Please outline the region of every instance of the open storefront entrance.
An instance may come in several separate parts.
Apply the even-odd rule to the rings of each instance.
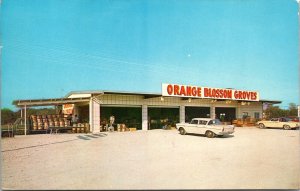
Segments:
[[[161,129],[164,127],[162,126],[168,125],[175,126],[176,123],[179,123],[179,107],[171,108],[163,108],[152,107],[148,108],[148,128],[151,129]]]
[[[140,106],[120,107],[122,106],[109,106],[101,105],[100,110],[100,115],[101,125],[104,125],[109,124],[110,115],[115,117],[114,126],[115,130],[117,130],[117,124],[124,124],[129,128],[136,128],[137,130],[141,130],[142,128],[142,107]]]
[[[209,118],[210,116],[210,107],[192,107],[189,106],[185,107],[185,120],[186,122],[190,122],[193,118]]]
[[[236,108],[222,107],[217,107],[215,108],[216,118],[217,118],[221,120],[223,122],[230,122],[231,124],[232,120],[236,119]]]

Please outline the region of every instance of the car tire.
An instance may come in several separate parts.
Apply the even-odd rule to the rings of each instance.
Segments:
[[[266,128],[264,124],[263,123],[259,123],[259,128],[263,129]]]
[[[289,125],[285,125],[284,124],[283,129],[288,130],[290,130],[291,129]]]
[[[215,137],[215,133],[214,133],[211,131],[206,131],[205,136],[209,138],[214,138]]]
[[[185,135],[186,133],[185,129],[184,128],[180,128],[179,131],[181,135]]]

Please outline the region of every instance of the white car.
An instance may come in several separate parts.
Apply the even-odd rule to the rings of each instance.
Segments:
[[[265,120],[262,121],[258,121],[257,124],[259,127],[260,128],[282,128],[286,130],[299,128],[299,122],[295,122],[288,118],[282,117],[278,118],[273,118],[270,120],[269,121]]]
[[[234,126],[232,125],[222,125],[220,121],[218,119],[204,118],[193,118],[190,123],[178,123],[177,122],[176,127],[179,131],[181,135],[184,135],[188,133],[203,134],[207,137],[210,138],[212,138],[218,135],[219,136],[227,135],[230,134],[234,133]]]

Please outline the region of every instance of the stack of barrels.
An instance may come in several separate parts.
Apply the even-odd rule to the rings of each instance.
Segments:
[[[76,124],[73,124],[72,131],[74,133],[88,133],[90,131],[89,127],[89,123],[80,123]]]
[[[70,122],[67,118],[62,115],[31,115],[32,125],[32,129],[35,130],[47,130],[49,126],[58,127],[65,127],[70,126]]]
[[[125,126],[127,125],[123,124],[117,124],[117,131],[120,132],[130,131],[130,129]]]

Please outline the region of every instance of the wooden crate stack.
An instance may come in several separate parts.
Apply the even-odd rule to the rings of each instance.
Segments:
[[[245,120],[241,119],[233,120],[232,123],[234,125],[237,127],[244,127],[255,126],[256,120],[253,118],[247,117],[249,118],[243,119]]]

